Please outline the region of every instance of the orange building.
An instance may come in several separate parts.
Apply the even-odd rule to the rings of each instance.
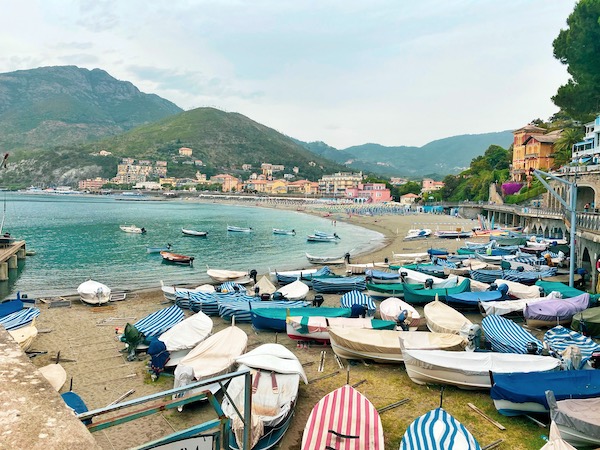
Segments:
[[[526,166],[526,156],[527,152],[526,147],[526,142],[533,136],[540,136],[545,134],[547,130],[532,124],[529,124],[521,128],[513,131],[513,157],[511,173],[513,180],[518,181],[524,181],[527,175],[527,170],[533,163],[531,155],[535,153],[532,148],[529,149],[530,153],[528,159],[527,157],[528,163]]]

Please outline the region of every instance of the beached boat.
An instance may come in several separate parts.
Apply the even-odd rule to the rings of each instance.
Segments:
[[[188,353],[178,364],[174,373],[174,389],[198,381],[227,373],[232,369],[236,358],[242,355],[246,348],[248,337],[246,333],[236,326],[232,325],[216,333],[204,340]],[[206,386],[198,389],[198,391],[209,390],[215,394],[220,388],[220,384],[216,383],[214,385]],[[174,396],[176,398],[181,398],[197,390]]]
[[[481,325],[484,331],[487,341],[491,343],[492,350],[501,353],[518,353],[525,354],[531,351],[538,352],[543,348],[542,342],[530,333],[512,321],[501,316],[493,315],[489,315],[483,318]]]
[[[507,315],[515,315],[522,316],[523,310],[527,304],[532,304],[544,301],[555,297],[540,297],[538,298],[531,298],[511,300],[493,301],[479,303],[479,308],[480,312],[483,316],[492,315],[496,315],[500,316]]]
[[[190,236],[201,237],[205,237],[209,234],[208,233],[207,231],[199,231],[190,229],[186,229],[182,228],[181,230],[183,235]]]
[[[176,305],[156,311],[150,314],[133,324],[127,323],[125,327],[124,332],[120,337],[120,341],[125,343],[128,354],[128,360],[134,360],[136,350],[147,348],[153,338],[159,336],[184,319],[184,312]]]
[[[290,310],[293,314],[293,310],[307,307],[309,303],[301,300],[293,301],[285,300],[261,301],[254,297],[250,297],[256,301],[247,302],[241,301],[233,301],[229,302],[225,301],[220,301],[218,305],[218,313],[224,320],[229,321],[233,318],[235,318],[236,323],[251,323],[252,319],[251,311],[255,309],[275,309]]]
[[[189,309],[195,312],[201,311],[210,316],[219,316],[219,304],[222,302],[230,302],[235,301],[246,302],[261,302],[260,297],[252,296],[248,295],[247,292],[237,292],[233,291],[229,292],[215,292],[211,293],[197,292],[191,292],[185,297],[178,297],[175,304],[184,309]]]
[[[291,283],[299,279],[306,279],[306,277],[313,275],[326,275],[332,272],[327,266],[320,269],[313,268],[309,269],[296,270],[288,271],[273,271],[269,270],[269,275],[272,282],[282,285]]]
[[[194,257],[170,252],[166,251],[162,251],[160,254],[164,262],[182,265],[189,265],[189,266],[193,265]]]
[[[430,256],[427,252],[423,252],[403,253],[396,253],[392,252],[392,256],[395,261],[402,260],[409,260],[413,261],[417,260],[421,261],[426,259]]]
[[[501,278],[497,278],[492,281],[492,283],[499,287],[502,283],[508,287],[508,295],[515,299],[537,299],[548,295],[552,292],[550,291],[544,294],[544,290],[538,285],[529,286],[515,281],[507,280]]]
[[[413,284],[423,284],[431,280],[432,285],[436,288],[448,288],[457,286],[458,282],[458,278],[455,276],[451,276],[447,278],[441,278],[402,266],[398,271],[404,283]]]
[[[546,296],[553,292],[558,292],[562,294],[562,298],[569,298],[576,297],[585,293],[586,292],[567,285],[561,282],[547,281],[543,280],[539,280],[534,284],[542,289]],[[597,299],[599,294],[591,295],[591,299]]]
[[[34,341],[38,334],[38,330],[35,324],[35,319],[28,324],[15,329],[9,330],[8,332],[12,338],[21,348],[23,352],[25,352],[30,349]]]
[[[414,240],[425,239],[429,236],[431,235],[432,231],[431,229],[409,229],[406,236],[405,235],[404,240]]]
[[[283,229],[273,228],[272,230],[273,234],[278,235],[296,235],[296,233],[294,229],[289,230],[287,229]]]
[[[465,389],[491,389],[491,384],[489,372],[512,373],[517,367],[520,372],[541,372],[558,370],[561,363],[559,359],[548,356],[486,352],[458,352],[439,350],[425,350],[403,349],[404,362],[408,376],[417,384],[442,384],[451,385]]]
[[[120,225],[120,229],[125,232],[128,233],[138,234],[142,234],[146,233],[146,229],[143,227],[138,227],[134,225]]]
[[[448,295],[446,298],[446,303],[450,306],[458,310],[478,310],[479,305],[482,303],[493,302],[497,302],[507,298],[505,293],[508,289],[504,284],[495,290],[483,291],[472,291]]]
[[[292,283],[286,285],[275,291],[280,294],[284,299],[289,300],[302,300],[306,298],[310,289],[306,284],[299,280],[297,280]]]
[[[359,305],[364,306],[367,315],[373,317],[376,311],[376,306],[373,300],[368,295],[364,294],[357,290],[353,290],[346,293],[340,298],[340,303],[342,307],[347,308],[351,308],[355,305]]]
[[[573,316],[570,327],[572,329],[593,337],[597,337],[600,336],[600,308],[589,308],[578,313]]]
[[[263,276],[254,284],[253,289],[256,295],[268,294],[270,295],[274,293],[277,289],[267,276]]]
[[[473,323],[462,314],[450,306],[439,301],[436,296],[436,300],[425,305],[423,310],[428,329],[433,332],[457,334],[467,338]]]
[[[58,393],[66,381],[67,374],[64,368],[58,363],[54,363],[38,368],[44,377]]]
[[[379,307],[381,320],[397,321],[400,314],[404,314],[404,321],[409,327],[408,331],[416,331],[421,326],[426,324],[426,321],[424,317],[422,318],[419,312],[411,305],[396,297],[390,297],[383,301],[382,301]]]
[[[163,251],[169,251],[172,249],[172,245],[170,244],[166,244],[168,245],[157,247],[147,247],[146,249],[147,253],[152,254],[159,253]]]
[[[33,307],[29,308],[24,308],[18,311],[8,314],[4,316],[0,317],[0,325],[4,327],[7,331],[16,330],[29,325],[33,323],[34,319],[40,315],[40,309]]]
[[[286,321],[292,312],[295,318],[306,318],[315,316],[331,318],[340,317],[350,317],[352,309],[348,308],[322,307],[306,307],[304,308],[295,308],[294,312],[286,308],[277,308],[273,309],[265,308],[252,308],[251,313],[252,327],[257,330],[268,330],[280,332],[286,332]]]
[[[404,300],[412,304],[422,305],[434,301],[438,296],[440,300],[445,301],[448,295],[451,295],[469,291],[470,289],[470,279],[464,279],[461,283],[453,287],[444,288],[424,289],[414,290],[409,283],[404,285]]]
[[[16,298],[10,299],[5,299],[0,302],[0,317],[19,311],[25,307],[24,303],[35,304],[35,299],[28,299],[26,295],[21,296],[20,292],[17,292]]]
[[[448,276],[444,272],[444,265],[438,263],[446,260],[434,257],[435,262],[425,263],[411,264],[405,265],[400,268],[404,269],[408,269],[420,272],[426,275],[444,279]]]
[[[442,408],[437,408],[419,417],[409,425],[404,435],[400,444],[400,450],[481,450],[481,446],[467,429],[461,423]]]
[[[291,351],[279,344],[270,344],[263,345],[235,359],[241,369],[249,368],[253,375],[251,400],[252,410],[252,422],[250,434],[251,438],[250,448],[258,450],[271,449],[278,444],[289,427],[293,416],[298,394],[299,382],[301,378],[308,385],[307,377],[299,360]],[[232,379],[226,389],[227,393],[222,402],[223,413],[231,419],[226,430],[229,434],[229,449],[236,450],[243,447],[244,423],[238,412],[244,411],[245,381],[243,377],[237,377]]]
[[[240,271],[217,269],[212,269],[208,268],[206,274],[212,279],[216,282],[221,283],[225,282],[230,281],[240,284],[247,284],[251,282],[252,278],[249,272],[244,271]]]
[[[594,353],[600,352],[600,344],[598,344],[588,337],[559,325],[547,331],[544,336],[544,342],[548,345],[549,349],[562,356],[564,362],[568,369],[573,369],[577,370],[589,367],[587,363],[592,357]],[[573,347],[577,347],[579,351],[577,356],[568,357],[569,350],[573,350]]]
[[[365,293],[375,299],[381,300],[386,299],[390,297],[402,297],[404,294],[404,287],[407,283],[376,283],[366,282],[366,291]],[[424,289],[424,284],[411,284],[410,286],[414,289]]]
[[[318,256],[312,255],[305,253],[307,260],[312,264],[329,264],[333,265],[342,264],[349,261],[350,255],[349,253],[345,253],[345,254],[341,256],[337,255],[329,256]]]
[[[364,277],[357,276],[353,277],[329,278],[313,278],[313,290],[318,293],[345,293],[354,290],[362,291],[366,289],[366,282]]]
[[[577,449],[564,440],[561,435],[557,425],[553,422],[551,422],[548,437],[548,442],[541,447],[540,450],[577,450]]]
[[[208,293],[215,292],[214,286],[209,284],[205,284],[198,286],[195,288],[187,288],[176,286],[166,286],[161,279],[161,289],[163,293],[165,300],[175,302],[178,297],[189,297],[189,293],[202,292]]]
[[[578,448],[598,448],[600,445],[600,397],[584,399],[572,399],[556,400],[553,391],[547,391],[546,396],[550,411],[550,417],[554,424],[556,424],[562,438],[570,444]]]
[[[588,308],[590,301],[590,295],[586,293],[575,297],[550,300],[526,305],[523,311],[523,314],[529,327],[552,327],[556,325],[570,325],[572,318],[575,314]]]
[[[227,231],[230,232],[236,232],[249,233],[253,231],[254,230],[250,227],[245,227],[233,226],[227,225]]]
[[[396,321],[383,320],[370,318],[332,317],[316,316],[295,316],[296,312],[291,309],[290,314],[286,321],[287,325],[286,330],[288,337],[294,340],[303,341],[312,341],[325,344],[330,344],[329,327],[344,328],[355,328],[381,330],[396,330]]]
[[[374,268],[375,267],[375,263],[347,263],[346,266],[346,272],[350,274],[358,275],[360,274],[364,274],[369,270]]]
[[[446,239],[454,239],[467,238],[472,237],[473,233],[469,231],[458,229],[454,231],[439,230],[435,231],[434,235],[439,238]]]
[[[468,341],[463,337],[452,334],[445,334],[416,331],[400,331],[329,327],[330,340],[333,351],[340,357],[346,359],[367,359],[383,363],[401,363],[403,359],[399,338],[403,339],[406,348],[429,349],[443,349],[455,351],[463,351]]]
[[[77,291],[79,295],[81,301],[85,303],[95,305],[99,305],[107,303],[110,301],[111,293],[111,289],[107,286],[103,284],[93,280],[88,280],[78,286]]]
[[[540,414],[548,413],[549,408],[545,394],[548,390],[553,391],[558,400],[569,398],[579,399],[600,397],[600,370],[563,370],[538,373],[533,372],[529,373],[514,372],[498,373],[491,372],[492,384],[490,395],[498,412],[506,416],[513,416],[536,413]]]
[[[383,430],[380,417],[376,409],[366,397],[349,385],[344,385],[322,398],[313,408],[308,418],[302,437],[301,450],[315,450],[338,449],[344,448],[350,450],[381,450],[385,449]]]
[[[400,274],[396,271],[391,272],[378,270],[374,269],[370,269],[365,272],[366,276],[370,281],[370,283],[383,284],[396,284],[401,283]]]
[[[213,320],[202,312],[198,312],[176,324],[157,338],[150,342],[147,352],[151,357],[150,369],[155,377],[159,376],[162,371],[167,367],[174,367],[195,347],[210,335],[213,327]]]

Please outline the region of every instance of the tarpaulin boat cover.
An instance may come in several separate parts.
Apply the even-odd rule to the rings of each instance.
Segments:
[[[433,283],[436,288],[447,288],[456,286],[458,282],[458,278],[455,276],[450,276],[445,279],[437,277],[417,271],[411,269],[404,266],[397,270],[402,277],[406,283],[417,284],[422,284],[426,282],[426,280],[431,279]],[[403,275],[404,272],[407,275]]]
[[[572,319],[571,326],[572,329],[588,335],[594,337],[600,336],[600,307],[594,307],[575,314]]]
[[[499,290],[492,290],[494,291],[472,292],[466,292],[454,294],[449,294],[446,299],[446,302],[451,306],[458,309],[477,309],[479,302],[500,301],[503,297],[503,291]]]
[[[562,353],[570,346],[575,345],[580,349],[581,355],[581,363],[574,369],[580,369],[584,367],[586,362],[591,358],[593,353],[600,351],[600,344],[598,344],[591,339],[577,332],[569,330],[564,327],[559,325],[547,331],[544,336],[544,341],[546,341],[551,349],[558,353]]]
[[[600,396],[600,370],[578,370],[576,371],[558,371],[538,373],[493,373],[493,383],[490,393],[492,400],[506,400],[516,403],[525,403],[529,402],[538,403],[548,409],[548,405],[544,391],[551,390],[555,393],[556,398],[560,400],[568,398],[588,398]]]
[[[540,287],[544,289],[546,295],[553,291],[557,291],[561,293],[563,298],[569,298],[576,297],[580,295],[585,293],[585,292],[575,288],[569,286],[563,283],[554,281],[550,281],[538,280],[535,284]],[[590,301],[595,304],[600,294],[591,294],[590,297]]]
[[[356,328],[382,330],[394,330],[397,322],[384,320],[367,318],[329,317],[314,316],[310,317],[294,316],[293,310],[287,319],[287,323],[297,332],[303,334],[326,332],[329,326],[345,328]]]
[[[588,308],[590,298],[589,294],[585,293],[576,297],[550,300],[526,305],[523,311],[524,317],[527,319],[552,322],[556,323],[560,321],[571,320],[573,315]]]
[[[185,309],[189,309],[195,312],[201,311],[209,316],[219,316],[219,302],[224,301],[259,302],[261,297],[250,296],[245,294],[232,292],[228,293],[219,293],[215,292],[211,293],[201,292],[190,292],[185,294],[185,296],[180,296],[176,291],[177,299],[175,304]]]
[[[302,301],[272,301],[264,302],[260,301],[250,302],[243,302],[235,301],[231,302],[221,301],[219,304],[219,315],[224,319],[228,321],[233,317],[235,317],[235,321],[241,323],[251,323],[251,309],[275,309],[279,308],[284,309],[293,309],[302,308],[308,306],[310,302]]]
[[[402,439],[400,446],[400,450],[450,450],[454,449],[469,450],[481,450],[480,446],[471,433],[457,420],[442,408],[437,408],[416,419],[407,429]]]
[[[543,346],[541,341],[511,320],[495,315],[489,315],[482,319],[482,325],[486,338],[491,344],[492,350],[503,353],[519,353],[523,354],[527,353],[527,343],[535,343],[540,351]]]
[[[267,276],[263,276],[254,286],[255,291],[257,287],[260,294],[266,293],[270,294],[274,293],[277,289],[269,279]]]
[[[260,330],[265,329],[286,332],[286,319],[290,312],[287,308],[277,308],[273,309],[265,308],[253,308],[251,312],[253,328]],[[305,308],[297,308],[292,312],[296,316],[307,317],[312,316],[335,317],[350,317],[351,313],[351,308],[317,307],[307,307]]]
[[[545,294],[541,291],[539,286],[528,286],[519,282],[499,278],[492,281],[499,287],[501,283],[507,285],[508,289],[508,295],[509,295],[518,299],[531,299],[543,297]],[[551,292],[547,292],[548,295]]]
[[[577,449],[564,440],[562,438],[558,429],[558,428],[554,422],[551,422],[550,426],[550,430],[549,434],[548,441],[540,450],[577,450]]]
[[[167,351],[172,352],[195,347],[211,333],[213,326],[213,320],[202,312],[198,312],[186,319],[178,323],[168,330],[160,335],[158,339],[164,343]]]
[[[482,314],[487,315],[496,315],[500,316],[515,313],[522,314],[524,309],[527,304],[533,304],[555,298],[553,297],[540,297],[542,298],[521,299],[513,300],[495,301],[483,303],[480,304],[480,309],[483,309]]]
[[[473,292],[480,292],[487,291],[490,287],[489,283],[484,283],[473,279],[469,279],[470,281],[470,291]],[[463,281],[468,278],[458,275],[458,282],[459,284],[463,282]]]
[[[400,276],[398,272],[387,272],[379,270],[378,270],[371,269],[366,271],[366,273],[365,273],[367,277],[371,277],[374,281],[379,280],[399,280]]]
[[[460,284],[453,287],[445,288],[440,288],[417,290],[412,289],[409,284],[404,286],[404,295],[405,301],[415,304],[422,304],[431,302],[437,297],[441,300],[445,300],[448,295],[465,292],[470,290],[470,280],[465,278]]]
[[[421,317],[418,311],[411,305],[395,297],[390,297],[380,303],[379,309],[381,318],[384,320],[396,321],[400,313],[405,310],[410,314],[412,320],[411,321],[410,326],[419,326]]]
[[[427,326],[432,332],[443,333],[459,334],[466,337],[473,323],[462,314],[451,307],[437,300],[436,300],[424,306],[424,315],[427,320]]]
[[[7,331],[17,329],[27,325],[31,323],[34,319],[40,315],[40,310],[37,308],[24,308],[19,311],[12,313],[0,318],[0,325],[4,326]]]
[[[584,436],[591,446],[598,446],[600,443],[600,398],[574,399],[556,400],[552,391],[547,391],[546,395],[550,411],[550,416],[553,422],[559,426],[571,430]]]
[[[355,290],[361,291],[366,289],[366,282],[364,277],[357,276],[355,277],[348,277],[324,279],[313,279],[313,291],[321,293],[343,293]]]
[[[376,306],[374,302],[371,297],[356,290],[354,290],[343,295],[340,299],[341,306],[345,308],[350,308],[355,304],[367,306],[369,316],[373,316],[376,310]]]
[[[276,291],[280,294],[287,300],[301,300],[305,299],[309,291],[309,286],[300,280],[297,280],[293,282],[282,287]]]
[[[134,327],[148,339],[152,337],[160,335],[172,327],[177,323],[182,321],[185,317],[183,311],[176,305],[170,306],[172,307],[162,309],[150,314],[134,324]]]
[[[428,349],[464,350],[467,342],[465,338],[454,334],[412,331],[404,332],[388,330],[379,330],[351,328],[329,327],[330,337],[337,345],[364,355],[398,355],[398,361],[402,360],[401,348],[399,339],[402,338],[405,348]]]

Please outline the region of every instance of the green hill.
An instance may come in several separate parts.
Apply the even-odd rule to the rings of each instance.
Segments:
[[[150,123],[182,111],[178,106],[155,95],[142,93],[132,83],[117,80],[101,69],[88,70],[72,66],[58,66],[32,69],[0,74],[0,149],[11,152],[20,149],[40,149],[95,140],[120,133],[146,123]]]

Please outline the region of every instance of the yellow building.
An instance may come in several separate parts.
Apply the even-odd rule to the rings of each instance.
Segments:
[[[546,132],[546,129],[529,124],[521,128],[513,131],[513,157],[511,173],[513,180],[518,181],[523,181],[527,175],[526,166],[526,160],[525,156],[526,152],[525,143],[530,137],[542,135]]]
[[[231,175],[227,174],[219,174],[210,178],[211,183],[217,183],[222,185],[222,192],[233,192],[241,190],[242,185],[239,179]]]

